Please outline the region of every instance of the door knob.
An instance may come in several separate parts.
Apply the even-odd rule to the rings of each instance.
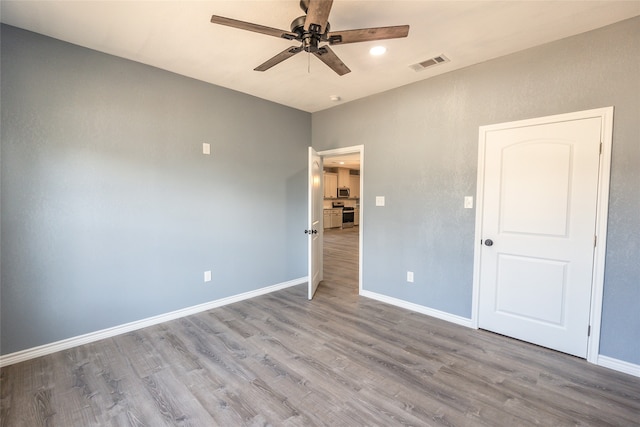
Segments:
[[[491,246],[493,245],[493,241],[490,239],[486,239],[485,242],[484,242],[486,246]]]

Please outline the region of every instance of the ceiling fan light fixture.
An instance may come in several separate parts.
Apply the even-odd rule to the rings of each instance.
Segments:
[[[371,48],[369,52],[372,56],[380,56],[386,53],[386,47],[382,46],[375,46]]]

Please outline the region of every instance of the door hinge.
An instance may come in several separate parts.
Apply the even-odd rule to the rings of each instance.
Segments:
[[[599,150],[599,154],[602,154],[603,147],[603,143],[601,142],[600,141]]]
[[[597,235],[594,235],[594,247],[598,246],[597,245]]]
[[[587,336],[590,337],[591,333],[591,325],[588,326],[588,331]]]

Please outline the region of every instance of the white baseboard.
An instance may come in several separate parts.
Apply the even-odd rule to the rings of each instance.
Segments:
[[[373,292],[362,290],[360,295],[386,303],[417,312],[467,327],[474,328],[472,320],[409,302]],[[600,366],[638,377],[640,377],[640,365],[635,364],[623,361],[606,356],[598,355],[596,364]]]
[[[114,327],[74,337],[5,355],[0,357],[0,367],[3,367],[85,344],[112,337],[168,321],[195,314],[208,310],[255,297],[308,282],[307,276],[270,286],[197,305]]]
[[[280,290],[308,282],[307,276],[289,281],[205,303],[114,327],[55,342],[9,354],[0,357],[0,367],[6,366],[100,340],[180,318]],[[471,319],[466,318],[377,293],[364,290],[359,295],[457,324],[466,327],[473,328]],[[597,359],[597,365],[638,377],[640,377],[640,365],[627,362],[606,356],[599,355]]]
[[[430,316],[466,327],[473,328],[472,320],[470,319],[455,315],[431,308],[384,295],[369,291],[361,290],[360,295],[386,303]]]
[[[601,366],[621,372],[638,377],[640,377],[640,365],[635,364],[628,362],[623,361],[606,356],[599,355],[597,359],[597,365]]]

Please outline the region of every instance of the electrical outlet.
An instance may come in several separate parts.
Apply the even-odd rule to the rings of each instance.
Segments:
[[[407,282],[413,283],[414,281],[414,273],[411,271],[407,271]]]
[[[203,143],[203,154],[208,155],[210,155],[210,144],[208,143]]]
[[[464,199],[464,208],[467,209],[472,209],[473,207],[473,197],[471,196],[465,196]]]
[[[385,197],[383,196],[376,196],[375,201],[375,205],[378,206],[385,206]]]
[[[212,279],[212,275],[210,270],[204,272],[204,282],[210,282]]]

